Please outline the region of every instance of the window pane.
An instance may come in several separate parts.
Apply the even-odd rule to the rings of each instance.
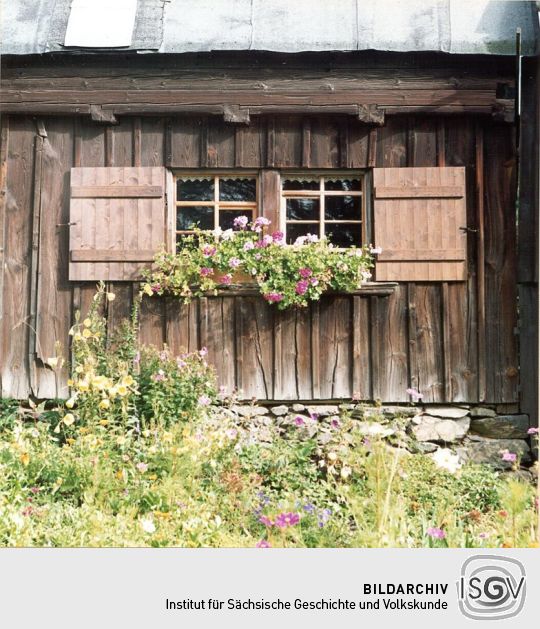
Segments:
[[[309,233],[318,236],[319,232],[319,223],[313,223],[311,224],[288,224],[286,228],[286,243],[291,244],[300,236],[304,236]]]
[[[330,191],[361,191],[361,182],[360,178],[341,179],[331,178],[325,178],[325,190]]]
[[[354,246],[361,247],[361,225],[329,224],[325,225],[325,234],[331,243],[336,246],[344,248]]]
[[[311,178],[288,178],[283,180],[283,190],[320,190],[320,182],[319,178]]]
[[[224,230],[234,228],[234,219],[241,216],[247,216],[250,222],[252,221],[252,213],[249,209],[247,211],[243,209],[239,210],[221,210],[219,214],[219,223],[220,227]]]
[[[177,180],[177,201],[214,201],[214,178],[186,178]]]
[[[325,196],[325,220],[361,220],[361,197],[343,196]]]
[[[189,230],[196,226],[202,229],[214,229],[214,210],[213,206],[195,206],[193,207],[184,207],[178,208],[177,215],[177,230]]]
[[[256,180],[252,178],[220,178],[219,183],[219,197],[220,201],[243,201],[247,202],[256,200]]]
[[[320,210],[320,199],[292,198],[288,198],[286,201],[286,216],[287,220],[319,220]]]

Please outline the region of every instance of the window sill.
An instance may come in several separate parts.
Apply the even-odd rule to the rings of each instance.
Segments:
[[[376,296],[385,297],[390,296],[398,285],[396,282],[366,282],[361,288],[351,291],[328,291],[324,295],[342,295],[365,296]],[[226,287],[220,287],[217,291],[217,296],[260,296],[259,289],[255,283],[244,282],[240,284],[232,284]],[[208,297],[214,296],[214,293],[208,293]]]

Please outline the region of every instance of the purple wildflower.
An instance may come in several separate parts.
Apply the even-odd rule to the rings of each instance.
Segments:
[[[265,539],[261,539],[256,545],[257,548],[271,548],[271,544],[266,540]]]
[[[332,512],[330,509],[326,508],[319,513],[318,518],[318,528],[322,528],[326,525],[329,520],[331,516]]]
[[[332,419],[331,422],[331,426],[336,429],[340,427],[340,423],[338,419]]]
[[[274,523],[271,519],[264,515],[259,518],[259,522],[263,524],[268,527],[270,527],[274,525]]]
[[[502,460],[506,462],[515,462],[517,459],[517,454],[513,453],[508,450],[504,450],[503,452],[502,450]]]
[[[420,393],[417,389],[413,388],[407,388],[406,393],[412,397],[412,402],[417,402],[423,398],[423,394]]]
[[[136,466],[137,470],[142,473],[146,472],[148,470],[148,466],[147,464],[143,462],[140,462],[136,464]]]
[[[305,425],[305,423],[304,418],[303,418],[300,416],[296,416],[294,422],[296,426],[301,426]]]
[[[152,380],[156,382],[161,382],[165,380],[166,378],[164,371],[160,369],[160,370],[152,375]]]
[[[538,434],[539,432],[539,428],[537,427],[532,427],[528,429],[527,434],[532,435]]]
[[[210,405],[211,401],[209,397],[208,396],[203,394],[198,399],[198,401],[199,405],[203,406],[207,406]]]
[[[298,513],[288,512],[284,512],[279,514],[276,518],[275,522],[275,526],[282,529],[290,526],[294,526],[299,523],[300,517]]]
[[[305,511],[310,514],[313,514],[315,510],[315,506],[311,503],[306,503],[303,508],[304,508]]]
[[[430,537],[434,539],[443,539],[446,537],[446,533],[440,528],[436,527],[429,527],[426,532],[426,534]]]

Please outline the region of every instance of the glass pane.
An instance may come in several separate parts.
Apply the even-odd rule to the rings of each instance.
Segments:
[[[320,198],[313,199],[303,198],[288,198],[286,201],[286,216],[287,220],[319,220],[320,212]]]
[[[330,191],[361,191],[361,182],[360,178],[345,178],[341,179],[331,178],[325,178],[325,190]]]
[[[214,201],[214,178],[186,178],[177,180],[177,201]]]
[[[213,206],[195,206],[193,207],[183,207],[177,208],[177,230],[190,230],[195,226],[200,228],[214,230],[214,210]]]
[[[252,178],[220,178],[219,183],[219,197],[220,201],[243,201],[247,202],[256,200],[256,180]]]
[[[320,190],[320,182],[319,178],[289,178],[283,180],[283,190]]]
[[[343,196],[325,196],[325,220],[360,220],[362,216],[361,211],[361,197]]]
[[[330,242],[336,246],[343,248],[354,246],[361,247],[361,225],[332,224],[330,225],[325,225],[325,233]]]
[[[219,214],[219,223],[220,227],[224,230],[229,229],[234,229],[234,219],[241,216],[247,216],[250,222],[252,221],[252,211],[243,209],[239,209],[231,210],[227,209],[225,210],[221,210]]]
[[[289,244],[293,244],[296,239],[300,236],[304,236],[308,234],[308,233],[319,236],[319,223],[313,223],[311,224],[288,224],[286,228],[286,242]]]

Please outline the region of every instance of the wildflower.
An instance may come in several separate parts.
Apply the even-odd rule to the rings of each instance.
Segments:
[[[288,512],[284,512],[279,514],[276,518],[275,522],[275,526],[282,529],[290,526],[294,526],[299,523],[300,517],[298,513]]]
[[[141,527],[143,531],[149,534],[155,533],[156,529],[156,528],[154,523],[152,519],[146,518],[144,518],[140,520]]]
[[[116,297],[115,293],[109,292],[107,294],[107,300],[110,302],[114,301]]]
[[[229,262],[229,266],[232,268],[238,268],[241,264],[241,260],[235,257],[232,257]]]
[[[412,402],[417,402],[423,398],[423,394],[420,393],[417,389],[413,388],[407,388],[406,393],[412,397]]]
[[[66,407],[69,409],[73,409],[74,405],[75,405],[76,399],[75,397],[70,397],[66,402]]]
[[[91,331],[89,329],[85,328],[82,333],[83,338],[87,339],[91,337],[92,335]]]
[[[487,539],[489,537],[489,533],[485,532],[481,533],[477,536],[481,539]]]
[[[515,462],[517,459],[517,455],[518,454],[509,452],[509,450],[504,450],[501,452],[502,456],[501,457],[503,461],[508,462]]]
[[[208,354],[208,350],[206,346],[203,346],[199,351],[199,355],[202,357],[206,356]]]
[[[24,466],[28,466],[30,461],[30,455],[26,452],[25,452],[19,456],[22,463]]]
[[[244,244],[243,249],[245,251],[251,250],[255,248],[255,244],[251,241],[249,241]]]
[[[229,429],[226,431],[226,435],[229,439],[233,440],[237,437],[238,433],[239,432],[235,429]]]
[[[165,373],[164,371],[160,369],[160,370],[152,375],[151,378],[153,381],[158,382],[164,381],[166,378]]]
[[[299,415],[297,417],[296,415],[294,422],[296,426],[301,426],[305,425],[305,422],[303,417]]]
[[[268,527],[270,527],[274,525],[274,523],[271,519],[264,515],[259,518],[259,522],[263,524]]]
[[[127,395],[128,395],[129,391],[127,387],[125,385],[121,384],[117,386],[117,391],[119,396],[124,397]]]
[[[528,429],[527,434],[532,435],[538,434],[539,432],[539,428],[537,427],[532,427]]]
[[[318,528],[322,528],[326,525],[329,520],[331,516],[332,512],[330,509],[326,508],[319,513],[318,518]]]
[[[256,548],[271,548],[271,544],[266,540],[265,539],[261,539],[256,545]]]
[[[132,376],[128,374],[122,378],[122,384],[126,386],[131,386],[134,384],[134,380]]]
[[[200,270],[200,274],[201,276],[206,277],[214,274],[214,270],[212,268],[206,267],[202,267]]]
[[[331,422],[331,426],[336,429],[340,427],[340,423],[338,419],[332,419]]]
[[[184,368],[187,364],[186,362],[179,357],[176,359],[177,367],[180,369]]]
[[[382,253],[382,248],[380,247],[374,247],[370,249],[370,253],[374,255],[378,255]]]
[[[240,216],[236,218],[235,218],[233,222],[233,224],[234,228],[239,229],[245,229],[247,225],[249,220],[247,216]]]
[[[295,287],[295,292],[299,295],[304,295],[306,292],[309,286],[309,282],[305,280],[302,280],[298,281]]]
[[[143,462],[140,462],[136,464],[136,468],[140,473],[144,473],[148,470],[148,466],[147,464]]]
[[[284,240],[284,233],[280,231],[277,231],[272,233],[272,238],[274,243],[277,244],[282,244]]]
[[[198,400],[199,405],[204,406],[208,406],[211,402],[210,398],[206,395],[201,395]]]
[[[352,471],[350,467],[345,466],[343,467],[342,468],[340,474],[343,479],[346,479],[351,475]]]
[[[444,448],[440,448],[432,455],[432,459],[437,467],[444,469],[454,474],[455,474],[460,467],[462,467],[462,463],[461,463],[458,455],[453,454],[451,450]]]
[[[218,280],[220,284],[228,286],[229,285],[232,283],[232,275],[230,274],[225,274]]]
[[[34,486],[30,488],[30,492],[34,494],[36,494],[40,492],[40,488],[36,486]]]
[[[498,513],[499,517],[504,518],[508,517],[508,512],[505,510],[499,510]]]
[[[202,249],[203,256],[207,258],[211,257],[215,254],[217,250],[215,246],[209,244],[205,244]]]
[[[275,303],[279,302],[283,300],[283,295],[280,293],[271,292],[263,295],[264,299],[271,303]]]
[[[313,271],[309,268],[306,267],[299,270],[299,274],[301,278],[306,279],[312,276],[313,275]]]
[[[87,318],[83,321],[83,325],[86,327],[91,327],[91,319]]]
[[[73,414],[69,413],[67,413],[63,418],[63,423],[68,426],[72,425],[75,421],[75,418]]]
[[[426,532],[426,534],[430,537],[434,539],[443,539],[446,537],[446,533],[441,529],[436,527],[429,527]]]

